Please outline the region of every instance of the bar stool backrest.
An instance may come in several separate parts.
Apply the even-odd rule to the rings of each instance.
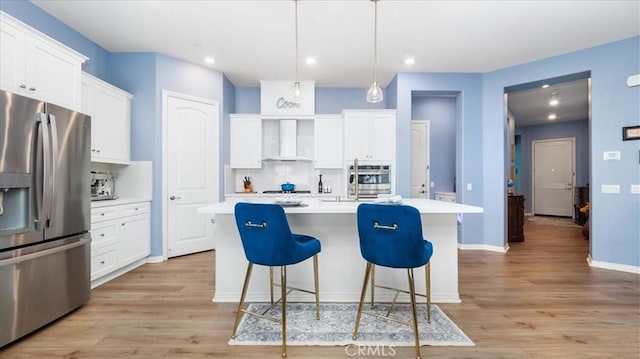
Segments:
[[[239,202],[235,206],[235,217],[237,226],[247,260],[252,263],[269,266],[279,266],[291,264],[292,259],[292,254],[296,246],[284,211],[281,206],[274,204],[264,204]]]
[[[378,265],[395,268],[415,268],[425,265],[429,260],[432,254],[432,246],[425,246],[422,230],[422,224],[419,211],[413,206],[393,204],[375,204],[361,203],[357,209],[357,223],[362,257],[368,262]]]

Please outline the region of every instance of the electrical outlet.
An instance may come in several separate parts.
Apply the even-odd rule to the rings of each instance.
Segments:
[[[620,192],[620,185],[602,185],[601,189],[601,193],[606,194],[619,194]]]
[[[630,188],[630,193],[635,194],[640,194],[640,185],[631,185]]]
[[[435,182],[433,181],[430,182],[430,187],[433,188],[435,187]]]
[[[466,186],[467,191],[471,191],[472,189],[472,183],[467,183]]]

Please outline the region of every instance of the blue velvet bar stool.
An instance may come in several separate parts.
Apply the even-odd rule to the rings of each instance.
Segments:
[[[286,295],[295,290],[315,295],[316,309],[316,318],[320,320],[319,305],[318,263],[317,255],[321,250],[320,240],[310,236],[291,233],[287,218],[283,209],[280,205],[272,204],[244,203],[240,202],[235,205],[235,218],[245,255],[248,261],[248,266],[231,338],[235,338],[242,312],[281,323],[282,327],[282,356],[286,358]],[[262,313],[254,313],[243,308],[244,303],[254,264],[268,266],[270,271],[271,306]],[[313,256],[314,277],[315,291],[287,286],[286,275],[286,266],[301,262]],[[275,306],[278,302],[282,302],[282,318],[278,319],[264,315]],[[280,267],[281,280],[280,284],[274,283],[272,270],[273,266]],[[273,285],[281,287],[281,298],[274,302],[273,297]]]
[[[357,224],[360,243],[361,254],[367,263],[353,336],[353,340],[357,339],[360,320],[363,313],[383,319],[405,324],[413,327],[416,353],[416,358],[420,358],[420,348],[416,309],[416,296],[426,297],[427,307],[427,318],[430,323],[430,261],[433,251],[432,243],[423,238],[420,214],[416,208],[407,205],[389,204],[375,204],[361,203],[357,209]],[[409,291],[386,286],[376,285],[373,276],[375,265],[393,268],[407,269]],[[366,292],[371,277],[372,305],[373,307],[373,288],[381,288],[396,291],[395,296],[385,316],[363,310]],[[409,294],[412,312],[412,323],[389,316],[392,310],[400,293]],[[413,269],[425,266],[426,294],[416,294],[414,280]]]

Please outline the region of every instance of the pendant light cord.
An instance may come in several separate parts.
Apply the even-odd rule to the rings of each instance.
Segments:
[[[378,0],[372,0],[374,3],[374,60],[373,73],[374,83],[377,82],[377,8]]]
[[[300,81],[299,80],[299,59],[298,38],[298,0],[294,0],[295,6],[295,41],[296,61],[296,82]]]

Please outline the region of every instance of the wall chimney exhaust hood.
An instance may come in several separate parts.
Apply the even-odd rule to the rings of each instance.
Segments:
[[[297,120],[293,119],[281,119],[279,122],[279,155],[265,158],[262,160],[281,161],[311,161],[312,159],[308,157],[297,156]]]

